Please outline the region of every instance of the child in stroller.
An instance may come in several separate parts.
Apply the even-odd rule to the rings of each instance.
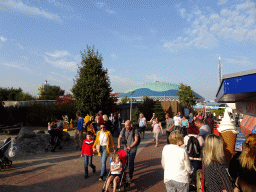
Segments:
[[[125,189],[130,186],[127,185],[129,185],[126,179],[126,175],[125,170],[127,169],[128,165],[128,155],[126,151],[124,150],[119,150],[115,153],[113,154],[111,159],[110,160],[110,171],[103,187],[103,192],[107,192],[110,184],[113,180],[113,192],[115,192],[117,188],[118,183],[119,185],[119,191],[121,190],[122,182]]]
[[[0,168],[1,170],[5,170],[6,168],[6,166],[10,166],[12,165],[12,161],[10,160],[4,155],[8,148],[11,142],[11,138],[7,138],[4,142],[4,144],[0,149]]]
[[[55,152],[55,150],[58,146],[61,151],[62,148],[61,143],[60,145],[62,139],[63,127],[62,117],[56,119],[58,122],[56,127],[52,126],[50,130],[48,130],[49,133],[51,137],[51,139],[49,143],[51,145],[48,145],[45,149],[46,153],[48,151],[48,147],[52,147],[51,152]]]

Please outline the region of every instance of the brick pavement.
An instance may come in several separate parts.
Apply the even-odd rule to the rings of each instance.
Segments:
[[[61,152],[51,153],[46,153],[44,154],[31,156],[15,161],[12,167],[4,172],[0,172],[0,179],[1,191],[52,191],[56,192],[59,191],[63,192],[68,191],[101,191],[102,187],[104,183],[98,181],[100,170],[100,159],[97,155],[93,157],[93,162],[97,168],[96,174],[93,174],[91,169],[89,167],[89,178],[85,180],[83,178],[84,171],[83,164],[83,159],[79,158],[80,152],[73,150],[73,146],[70,146]],[[161,152],[166,140],[163,135],[160,139],[160,146],[155,149],[151,133],[147,132],[145,140],[141,140],[141,145],[135,160],[135,169],[133,182],[131,185],[131,191],[165,191],[165,187],[163,181],[163,170],[161,167]],[[107,167],[109,170],[109,159],[107,162]],[[115,142],[116,144],[116,137]]]

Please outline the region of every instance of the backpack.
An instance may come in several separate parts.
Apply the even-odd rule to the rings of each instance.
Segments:
[[[187,150],[189,157],[196,158],[200,158],[201,152],[201,148],[199,142],[197,138],[193,136],[190,136],[189,141],[188,139]]]
[[[138,146],[139,145],[141,140],[140,135],[139,133],[138,135],[138,143],[135,145]],[[135,140],[135,128],[131,128],[133,129],[133,134],[132,132],[134,140]],[[125,137],[125,130],[123,131],[124,135],[121,136],[123,136],[126,143],[127,143],[127,141]],[[127,128],[122,128],[125,129]]]

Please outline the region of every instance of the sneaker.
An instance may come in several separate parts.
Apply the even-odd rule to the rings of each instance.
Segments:
[[[102,175],[99,179],[99,181],[103,181],[103,177]]]
[[[130,177],[128,180],[128,183],[132,183],[132,179]]]
[[[96,166],[94,166],[93,171],[94,174],[96,171]]]
[[[88,174],[87,176],[82,177],[85,179],[89,178],[88,177]]]
[[[155,146],[156,147],[158,147],[157,143]]]

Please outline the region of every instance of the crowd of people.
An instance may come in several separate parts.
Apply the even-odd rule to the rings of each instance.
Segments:
[[[188,191],[197,187],[197,171],[201,168],[204,180],[203,187],[207,191],[219,191],[223,192],[236,191],[251,192],[256,191],[256,134],[251,134],[246,137],[243,147],[243,151],[236,153],[230,162],[228,168],[225,160],[223,148],[225,144],[221,137],[213,134],[214,122],[214,118],[212,114],[205,116],[199,113],[196,115],[190,114],[186,117],[178,113],[172,118],[167,112],[165,115],[166,121],[166,128],[167,144],[163,147],[161,164],[164,170],[164,181],[167,191]],[[134,163],[140,138],[144,138],[145,130],[147,126],[147,120],[141,112],[138,121],[139,129],[132,128],[132,124],[129,120],[125,121],[125,127],[121,129],[122,117],[116,113],[109,116],[103,114],[100,110],[95,119],[97,123],[96,130],[92,120],[88,113],[84,120],[78,112],[76,115],[78,119],[76,132],[74,137],[76,144],[76,150],[81,150],[81,157],[84,157],[84,178],[88,178],[88,166],[90,166],[95,174],[96,168],[92,161],[93,153],[97,152],[101,159],[101,168],[99,180],[104,181],[103,177],[107,175],[106,163],[107,159],[110,155],[111,147],[114,152],[123,145],[125,150],[129,153],[129,172],[128,182],[131,183],[134,171]],[[113,180],[115,192],[116,187],[116,183],[120,178],[121,165],[119,164],[120,158],[114,153],[113,160],[110,168],[111,174],[106,186],[105,191],[107,191],[109,186],[109,182]],[[160,133],[164,134],[164,130],[158,116],[157,118],[154,112],[150,121],[152,127],[153,139],[156,143],[155,147],[158,147]],[[52,134],[59,134],[58,129],[61,130],[61,118],[59,118],[56,130],[49,133]],[[118,133],[118,142],[115,148],[112,136],[114,132]],[[86,130],[86,139],[83,141],[83,131]]]
[[[256,134],[251,134],[246,137],[243,147],[243,151],[240,153],[238,152],[232,159],[228,167],[225,161],[224,150],[224,144],[223,138],[212,133],[214,120],[210,113],[209,117],[204,117],[200,114],[194,116],[190,114],[188,122],[184,117],[181,118],[178,112],[173,119],[169,117],[169,114],[166,114],[166,125],[167,145],[164,146],[162,153],[162,166],[164,170],[164,181],[167,191],[182,191],[187,192],[192,189],[196,190],[196,184],[197,170],[201,169],[204,178],[202,186],[205,191],[227,192],[236,191],[251,192],[256,191],[256,184],[255,180],[256,172]]]
[[[134,169],[134,162],[137,151],[137,146],[139,142],[139,133],[143,134],[143,131],[145,131],[145,127],[141,126],[140,131],[133,128],[131,123],[128,119],[124,124],[125,127],[121,130],[121,125],[122,119],[120,114],[115,113],[110,115],[109,118],[104,113],[104,116],[100,110],[95,119],[96,126],[92,126],[93,118],[88,115],[83,119],[78,112],[76,115],[78,119],[77,127],[74,138],[77,146],[76,146],[75,150],[81,150],[81,157],[84,157],[84,168],[85,172],[84,176],[85,180],[88,176],[88,166],[92,168],[94,174],[96,171],[96,166],[94,166],[92,161],[94,152],[97,152],[101,159],[101,167],[99,181],[103,181],[105,176],[107,175],[106,162],[111,153],[111,149],[115,152],[116,149],[120,149],[123,144],[125,152],[126,150],[129,154],[129,168],[128,172],[129,172],[128,182],[131,183],[132,181]],[[120,181],[120,164],[118,167],[117,165],[120,160],[116,153],[113,153],[116,155],[112,157],[111,174],[107,184],[106,189],[108,188],[110,180],[114,182],[114,192],[116,188],[116,182],[119,178]],[[114,133],[118,133],[118,143],[116,147],[115,147],[112,136]],[[87,139],[83,140],[83,130],[86,130],[86,138]],[[147,126],[143,120],[141,125]]]

